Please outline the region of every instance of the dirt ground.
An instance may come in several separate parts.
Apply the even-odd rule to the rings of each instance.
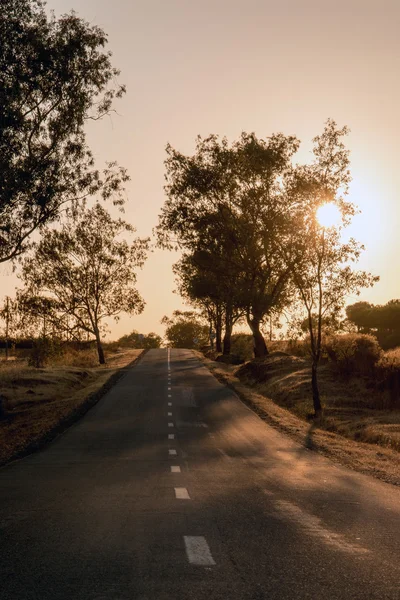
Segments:
[[[98,400],[103,390],[115,378],[119,371],[138,358],[144,351],[135,349],[106,354],[107,364],[102,366],[86,367],[59,365],[38,369],[28,366],[26,358],[0,362],[0,393],[5,413],[0,421],[0,465],[37,447],[55,435],[58,429],[66,426]],[[83,356],[82,362],[88,364],[87,357]]]
[[[239,367],[213,361],[198,353],[199,357],[217,378],[226,383],[265,421],[288,434],[308,448],[320,452],[334,460],[355,470],[372,475],[395,485],[400,485],[400,410],[389,410],[387,396],[368,386],[368,382],[358,378],[342,380],[331,365],[321,365],[320,384],[324,415],[320,421],[310,420],[312,405],[310,378],[310,367],[307,360],[277,352],[261,363],[251,362]]]

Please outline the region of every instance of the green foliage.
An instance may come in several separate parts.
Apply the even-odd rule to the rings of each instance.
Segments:
[[[394,348],[400,345],[400,300],[391,300],[384,305],[375,305],[365,302],[360,302],[350,305],[346,308],[346,312],[348,320],[357,327],[358,331],[364,333],[373,333],[377,338],[381,346],[385,349]]]
[[[348,376],[355,374],[367,375],[372,373],[375,367],[382,355],[382,351],[375,337],[370,335],[362,334],[347,334],[343,335],[336,335],[328,337],[325,341],[324,348],[328,356],[337,366],[341,374]]]
[[[135,330],[131,332],[131,333],[121,337],[116,342],[117,346],[127,347],[132,348],[139,349],[143,349],[160,348],[162,343],[162,338],[158,335],[153,332],[145,335],[141,334]]]
[[[33,231],[46,223],[56,220],[63,205],[74,206],[88,196],[98,192],[106,199],[112,197],[116,203],[121,204],[123,184],[128,178],[125,170],[110,162],[102,174],[94,168],[94,158],[86,142],[84,126],[89,119],[95,121],[110,113],[114,99],[121,96],[125,90],[114,82],[119,73],[111,64],[111,53],[104,51],[108,36],[99,28],[91,25],[72,12],[58,18],[48,15],[41,0],[2,0],[0,15],[0,101],[1,109],[0,134],[0,262],[6,261],[24,252]]]
[[[208,327],[202,323],[200,315],[192,311],[174,311],[172,318],[164,316],[160,323],[166,325],[166,330],[165,335],[168,345],[175,348],[179,348],[198,349],[208,344]]]

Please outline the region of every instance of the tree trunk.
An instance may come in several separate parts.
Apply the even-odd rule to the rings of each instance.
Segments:
[[[218,308],[216,316],[215,326],[216,330],[216,340],[215,338],[216,346],[216,352],[221,354],[222,350],[222,317],[221,310]]]
[[[223,342],[223,355],[229,355],[231,351],[231,340],[233,324],[232,311],[232,307],[227,306],[225,310],[225,332]]]
[[[267,356],[269,353],[263,336],[260,330],[260,320],[255,318],[251,319],[248,316],[247,321],[249,326],[251,330],[253,335],[254,345],[254,354],[255,358],[261,358]]]
[[[9,298],[7,295],[6,302],[6,319],[5,340],[5,359],[8,360],[9,356],[9,338],[8,340],[9,334]],[[0,413],[1,411],[1,405],[0,407]]]
[[[322,408],[320,398],[317,373],[318,362],[314,358],[312,365],[312,387],[313,403],[315,416],[318,417],[322,414]]]
[[[214,350],[214,346],[213,329],[213,325],[211,320],[210,319],[209,326],[209,338],[211,350],[212,351]]]
[[[225,330],[225,334],[223,340],[223,355],[229,355],[231,351],[231,330]]]
[[[105,359],[104,352],[101,341],[99,330],[96,327],[95,332],[98,356],[99,360],[99,364],[105,364]]]

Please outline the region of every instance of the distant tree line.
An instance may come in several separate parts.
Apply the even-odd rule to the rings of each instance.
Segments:
[[[400,299],[393,299],[383,305],[376,305],[365,302],[358,302],[346,307],[346,313],[349,323],[355,326],[358,333],[372,334],[376,336],[382,348],[386,349],[393,348],[400,345]]]

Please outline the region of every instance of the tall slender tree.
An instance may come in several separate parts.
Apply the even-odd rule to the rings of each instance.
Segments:
[[[306,313],[312,362],[312,391],[315,416],[321,415],[322,409],[318,380],[318,368],[321,356],[322,344],[322,327],[324,320],[335,317],[343,309],[347,294],[358,294],[361,288],[371,286],[379,279],[366,272],[352,269],[351,264],[357,261],[364,247],[351,237],[347,242],[342,242],[342,231],[350,222],[356,211],[355,205],[346,199],[350,179],[349,162],[349,153],[341,139],[349,132],[346,127],[339,129],[334,121],[329,119],[322,134],[314,139],[314,162],[310,165],[296,166],[287,176],[285,184],[288,201],[291,207],[286,233],[282,227],[281,253],[290,269],[291,277],[301,304]],[[327,203],[337,206],[339,219],[337,224],[323,225],[318,221],[318,210]]]

